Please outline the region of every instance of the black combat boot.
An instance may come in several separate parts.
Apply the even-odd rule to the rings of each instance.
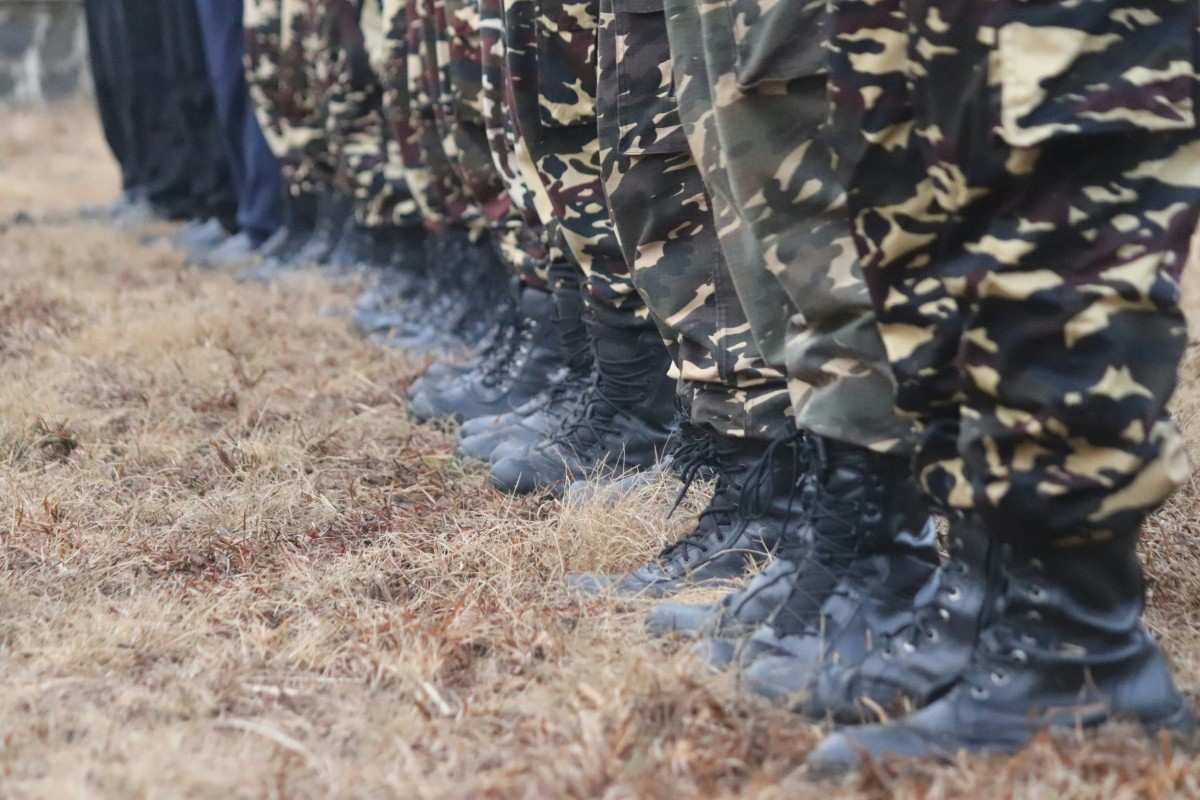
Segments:
[[[486,338],[496,322],[510,314],[514,303],[513,292],[509,290],[510,278],[490,239],[472,240],[466,231],[455,229],[430,239],[432,250],[426,257],[437,278],[422,306],[425,311],[403,328],[391,332],[379,343],[417,353],[466,347],[473,348]]]
[[[352,316],[354,327],[364,335],[402,326],[408,322],[416,311],[415,302],[430,279],[426,263],[425,244],[426,233],[420,228],[387,227],[372,230],[372,248],[370,262],[380,266],[379,280],[358,298]]]
[[[239,281],[269,282],[280,272],[290,268],[297,255],[313,235],[316,228],[319,209],[319,198],[317,194],[306,193],[288,196],[285,205],[284,225],[280,232],[267,241],[259,251],[260,262],[239,274]]]
[[[352,199],[340,192],[328,191],[318,197],[316,222],[312,234],[288,261],[286,266],[297,268],[317,266],[324,264],[337,244],[352,213]]]
[[[555,311],[554,323],[559,347],[565,359],[565,367],[551,379],[550,386],[539,395],[511,413],[466,422],[460,431],[459,457],[494,463],[504,458],[522,456],[530,448],[558,429],[577,401],[586,391],[593,376],[594,361],[591,341],[585,320],[586,309],[581,290],[581,275],[575,264],[552,264],[551,273]]]
[[[698,440],[691,453],[677,453],[674,458],[684,473],[686,491],[693,470],[699,468],[716,470],[716,486],[711,502],[701,514],[696,527],[685,537],[667,548],[651,562],[624,576],[580,575],[567,578],[571,588],[590,593],[606,591],[664,597],[690,587],[740,578],[768,560],[781,545],[793,514],[800,514],[800,484],[807,467],[807,447],[804,437],[794,433],[773,443],[723,436],[706,427],[706,441]]]
[[[587,391],[591,378],[590,373],[564,370],[554,376],[549,389],[516,411],[496,418],[491,427],[462,438],[457,451],[460,457],[486,462],[490,465],[506,458],[521,458],[531,448],[559,429],[582,394]]]
[[[407,395],[410,402],[427,393],[443,391],[452,382],[482,369],[483,364],[502,357],[512,345],[518,323],[518,317],[515,304],[505,305],[507,313],[499,318],[476,346],[463,355],[448,355],[432,362],[426,369],[409,387]]]
[[[844,724],[878,720],[880,713],[897,717],[927,704],[951,687],[966,667],[986,611],[994,604],[998,580],[998,549],[974,517],[954,517],[947,539],[948,558],[919,591],[903,625],[891,634],[881,637],[862,659],[826,663],[819,672],[801,708],[814,719],[831,718]]]
[[[555,433],[518,458],[506,458],[495,463],[491,471],[493,485],[505,492],[520,494],[542,491],[559,492],[566,483],[600,472],[615,474],[648,468],[658,460],[669,435],[676,381],[668,376],[670,357],[655,327],[648,323],[625,328],[590,321],[597,375],[569,416]]]
[[[839,636],[838,647],[852,648],[855,637],[867,638],[866,624],[875,622],[885,606],[895,612],[912,607],[912,597],[936,566],[935,534],[904,459],[882,455],[860,447],[814,436],[812,467],[798,539],[807,543],[804,551],[794,556],[796,567],[787,597],[740,647],[732,636],[715,636],[699,649],[714,667],[725,667],[736,651],[745,666],[760,658],[785,657],[792,659],[790,680],[800,681],[820,663],[831,635]],[[853,586],[854,601],[840,604],[837,614],[822,614],[823,607],[836,596],[846,578]],[[763,602],[742,608],[745,619],[766,608]],[[828,627],[838,615],[845,628],[834,634]],[[753,675],[766,687],[774,672]],[[885,597],[867,598],[863,592],[868,589]],[[744,632],[744,625],[730,625],[735,633]]]
[[[333,247],[323,265],[328,273],[335,276],[351,274],[371,266],[371,260],[375,252],[375,242],[371,229],[359,224],[351,214],[346,222],[335,246]]]
[[[1011,752],[1022,748],[1041,730],[1093,728],[1109,721],[1132,721],[1149,731],[1168,730],[1190,736],[1195,726],[1187,704],[1176,689],[1164,656],[1141,622],[1144,584],[1136,553],[1136,536],[1126,533],[1104,542],[1056,547],[1053,542],[1030,544],[1030,532],[1023,532],[1021,545],[1003,547],[998,607],[983,626],[961,677],[928,705],[899,722],[848,729],[829,735],[807,760],[814,775],[839,774],[860,765],[864,759],[903,758],[953,759],[959,752]]]
[[[858,524],[857,554],[814,618],[800,619],[805,603],[797,598],[805,585],[820,587],[812,594],[817,598],[823,581],[811,573],[824,569],[839,573],[839,559],[835,549],[822,546],[826,536],[821,526],[813,526],[811,552],[798,563],[792,595],[771,617],[767,626],[753,634],[742,654],[748,666],[742,676],[745,686],[756,693],[777,700],[788,698],[803,700],[824,664],[860,663],[875,642],[899,630],[910,618],[916,595],[934,572],[938,562],[936,526],[922,507],[916,488],[905,472],[882,480],[880,514],[866,512]]]
[[[504,356],[477,372],[450,383],[441,392],[424,392],[412,401],[410,412],[418,419],[450,418],[459,421],[513,411],[531,400],[549,387],[550,377],[565,366],[565,360],[553,322],[554,314],[553,295],[547,290],[526,286],[521,291],[518,320],[515,335]]]

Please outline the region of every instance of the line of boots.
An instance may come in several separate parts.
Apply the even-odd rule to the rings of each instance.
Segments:
[[[1143,586],[1134,530],[1084,545],[1037,538],[1026,531],[1000,536],[971,515],[952,516],[946,536],[947,557],[939,556],[937,528],[904,460],[807,434],[798,434],[770,444],[742,442],[708,431],[706,443],[694,436],[690,454],[716,470],[716,492],[692,532],[647,564],[625,575],[576,575],[568,583],[578,591],[666,598],[684,589],[749,576],[749,582],[713,605],[662,603],[646,619],[650,635],[691,638],[694,656],[715,670],[735,669],[740,687],[812,718],[845,726],[828,736],[807,760],[812,775],[827,776],[854,769],[866,759],[953,758],[958,752],[1011,752],[1027,744],[1040,730],[1091,728],[1113,720],[1133,721],[1147,730],[1191,735],[1194,725],[1188,705],[1176,689],[1162,652],[1141,622]]]

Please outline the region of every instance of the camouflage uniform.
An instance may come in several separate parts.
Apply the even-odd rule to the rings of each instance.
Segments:
[[[1166,410],[1187,339],[1177,283],[1200,212],[1200,144],[1195,115],[1198,7],[1194,0],[1090,0],[1080,3],[968,3],[955,0],[836,0],[833,21],[833,80],[840,163],[846,170],[853,227],[899,386],[899,405],[919,421],[922,436],[916,461],[923,486],[943,506],[975,509],[996,535],[1068,543],[1130,530],[1188,476],[1187,459]]]
[[[547,226],[538,211],[538,204],[533,184],[527,180],[518,160],[524,153],[512,113],[512,102],[505,79],[505,43],[503,33],[503,9],[501,0],[479,0],[478,5],[480,19],[481,85],[482,109],[486,134],[494,166],[502,179],[523,229],[530,234],[538,236],[544,255],[538,260],[531,262],[523,272],[527,281],[541,287],[549,286],[549,263],[564,259],[562,249],[554,244],[553,219],[546,216]]]
[[[286,130],[280,73],[281,60],[282,0],[246,0],[244,7],[245,54],[248,89],[258,121],[272,151],[281,162],[287,155]]]
[[[326,5],[323,23],[331,61],[330,83],[327,104],[327,128],[337,187],[354,198],[356,223],[365,228],[420,225],[419,211],[403,182],[388,174],[388,148],[382,109],[382,86],[369,56],[368,35],[374,40],[382,36],[382,22],[377,3],[364,3],[361,11],[351,0],[332,0]]]
[[[768,363],[786,370],[796,426],[831,438],[880,451],[904,450],[911,445],[911,425],[894,414],[894,383],[845,218],[844,192],[836,177],[831,149],[820,132],[828,116],[824,42],[827,17],[822,3],[773,3],[765,0],[666,0],[671,55],[683,126],[715,208],[732,278],[759,348]],[[754,242],[733,252],[728,244],[741,228]]]
[[[526,170],[531,184],[537,186],[542,216],[553,220],[565,248],[569,250],[585,275],[585,288],[592,314],[607,324],[622,326],[645,314],[645,306],[632,281],[605,201],[600,172],[595,107],[596,63],[595,59],[596,1],[567,7],[561,0],[540,3],[533,0],[506,0],[503,4],[507,56],[506,75]]]
[[[514,272],[531,281],[544,284],[548,256],[544,230],[530,230],[517,209],[492,158],[483,111],[482,51],[478,2],[474,0],[420,0],[424,33],[435,61],[434,69],[426,75],[433,79],[435,121],[443,143],[443,149],[466,191],[482,210],[501,256]]]
[[[693,421],[712,424],[722,434],[767,439],[787,431],[789,400],[782,363],[770,365],[761,356],[731,275],[726,255],[745,261],[757,260],[756,244],[728,211],[717,215],[681,127],[671,73],[666,21],[662,3],[651,0],[602,0],[600,7],[598,121],[606,193],[627,259],[633,266],[634,280],[669,341],[676,346],[681,377],[691,392]]]
[[[280,45],[279,94],[287,153],[283,160],[285,179],[292,195],[312,194],[329,186],[332,182],[335,169],[330,155],[326,123],[326,103],[330,74],[329,53],[320,31],[323,7],[321,0],[282,0]]]
[[[425,72],[431,62],[416,0],[380,0],[384,35],[378,43],[383,52],[373,59],[379,64],[383,85],[383,107],[393,149],[405,180],[419,209],[426,228],[432,232],[440,232],[451,226],[459,226],[479,235],[484,227],[482,212],[465,193],[443,148],[434,117],[434,106]]]

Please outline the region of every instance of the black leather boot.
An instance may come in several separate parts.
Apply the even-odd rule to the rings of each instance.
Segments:
[[[437,282],[430,286],[430,296],[422,299],[421,306],[424,310],[402,329],[390,332],[380,343],[413,352],[426,352],[476,346],[487,337],[495,322],[510,314],[514,301],[507,269],[499,259],[490,239],[472,240],[466,231],[450,230],[430,240],[431,251],[426,255]]]
[[[555,313],[554,322],[558,344],[566,364],[560,373],[553,376],[546,390],[512,413],[466,421],[461,428],[458,453],[461,457],[494,463],[506,457],[521,457],[527,450],[558,429],[592,379],[594,363],[590,336],[585,319],[586,310],[581,291],[581,274],[575,264],[562,263],[551,266]]]
[[[590,321],[597,376],[558,431],[520,458],[506,458],[495,463],[491,471],[493,485],[505,492],[523,494],[538,491],[559,492],[566,483],[600,472],[617,474],[649,467],[657,461],[667,440],[672,419],[676,381],[667,374],[671,359],[655,327],[649,323],[628,327],[618,327]]]
[[[358,298],[352,316],[354,327],[365,335],[404,325],[416,311],[414,304],[430,279],[426,266],[425,247],[425,232],[420,228],[382,228],[371,230],[372,242],[370,262],[380,266],[379,280]]]
[[[745,675],[751,686],[764,693],[789,694],[805,685],[826,654],[866,648],[881,619],[911,608],[913,596],[936,566],[935,532],[905,460],[821,437],[813,437],[813,466],[799,538],[807,542],[807,549],[796,558],[796,567],[788,596],[740,647],[739,657],[744,667],[764,658],[769,662]],[[762,606],[761,602],[744,610],[749,613]],[[721,657],[713,666],[724,666],[727,658]]]
[[[324,264],[336,245],[352,212],[352,199],[342,193],[330,191],[319,195],[316,222],[312,234],[288,261],[286,266],[297,268],[316,266]]]
[[[450,418],[458,421],[513,411],[531,400],[549,387],[551,377],[565,366],[565,360],[553,322],[554,314],[553,295],[543,289],[525,287],[521,290],[520,309],[515,336],[504,356],[477,372],[450,383],[440,392],[426,392],[414,399],[410,407],[411,413],[419,419]]]
[[[265,282],[271,280],[280,272],[288,269],[300,251],[314,234],[319,214],[319,195],[306,193],[288,196],[285,205],[285,223],[281,234],[271,238],[259,251],[260,263],[240,273],[239,279],[244,281]]]
[[[581,394],[585,393],[591,381],[590,373],[565,371],[555,377],[549,390],[512,413],[495,418],[492,427],[461,438],[458,450],[459,456],[493,464],[502,459],[523,457],[528,450],[558,430]]]
[[[961,751],[1010,752],[1021,748],[1041,730],[1092,728],[1116,719],[1137,722],[1150,732],[1165,729],[1191,735],[1194,723],[1188,706],[1176,689],[1164,656],[1140,621],[1143,604],[1143,581],[1136,553],[1136,535],[1124,534],[1105,542],[1070,547],[1028,543],[1031,537],[1024,531],[1021,545],[1003,547],[996,612],[988,616],[959,678],[924,708],[899,722],[842,730],[826,738],[807,760],[811,771],[817,775],[836,774],[858,766],[864,758],[952,758]]]
[[[807,464],[805,440],[796,433],[773,443],[722,436],[708,428],[708,440],[692,454],[676,454],[675,460],[687,460],[698,468],[715,469],[718,478],[711,504],[701,513],[697,526],[686,536],[666,549],[651,562],[624,576],[580,575],[567,578],[572,589],[592,593],[605,591],[663,597],[693,586],[740,578],[768,559],[779,548],[789,528],[791,514],[800,515],[800,483]],[[683,466],[686,490],[689,467]]]
[[[949,556],[920,590],[902,625],[889,635],[882,636],[862,659],[827,663],[818,674],[801,709],[814,718],[831,718],[844,724],[878,720],[880,712],[896,717],[925,705],[952,685],[967,665],[986,611],[993,605],[998,585],[998,549],[974,517],[957,517],[952,520],[947,542]]]
[[[356,222],[352,214],[346,222],[335,246],[333,247],[323,265],[330,274],[337,276],[349,274],[365,269],[371,265],[371,259],[375,252],[375,241],[371,230]]]

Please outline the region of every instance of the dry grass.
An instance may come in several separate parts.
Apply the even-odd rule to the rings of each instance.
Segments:
[[[820,729],[740,696],[727,679],[700,676],[675,645],[648,642],[640,631],[644,606],[573,601],[559,589],[564,570],[626,566],[644,557],[683,523],[665,520],[661,491],[617,508],[571,508],[498,498],[478,473],[454,465],[449,435],[408,424],[400,397],[421,365],[365,345],[321,310],[349,299],[345,292],[309,278],[270,288],[236,286],[227,276],[185,272],[176,256],[97,227],[16,226],[0,238],[0,796],[439,797],[828,797],[832,788],[806,783],[801,766]],[[1084,745],[1048,738],[1015,759],[971,759],[949,768],[922,767],[855,777],[835,789],[846,797],[1163,797],[1200,795],[1200,762],[1180,752],[1159,753],[1125,732],[1113,731]],[[115,180],[87,109],[6,117],[0,140],[0,214],[71,207],[112,196]],[[1156,521],[1146,546],[1154,582],[1151,615],[1190,690],[1200,682],[1200,564],[1194,483]],[[1191,358],[1179,412],[1194,442],[1200,435],[1200,359]]]

